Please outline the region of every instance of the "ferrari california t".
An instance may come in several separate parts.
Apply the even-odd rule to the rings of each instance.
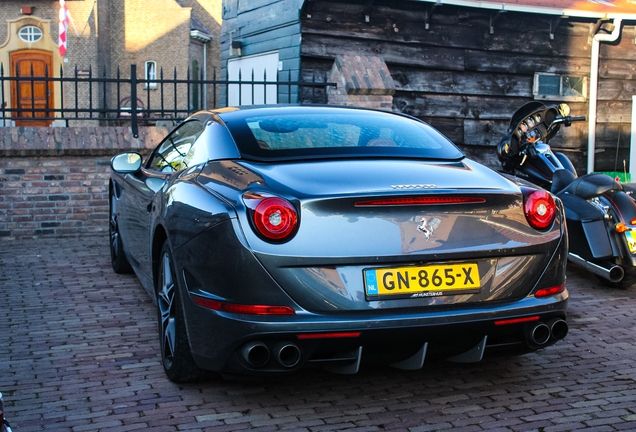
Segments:
[[[196,113],[177,126],[145,160],[136,152],[121,153],[111,160],[110,197],[110,247],[113,269],[119,273],[134,271],[157,305],[158,329],[163,365],[168,378],[176,382],[198,380],[206,370],[229,375],[276,375],[314,366],[340,373],[357,373],[361,364],[380,363],[409,370],[422,368],[425,358],[445,358],[461,362],[480,361],[486,351],[502,349],[526,353],[552,344],[567,335],[565,271],[568,241],[561,202],[545,190],[497,173],[469,159],[445,137],[421,120],[399,114],[358,108],[303,106],[267,106],[223,109]]]

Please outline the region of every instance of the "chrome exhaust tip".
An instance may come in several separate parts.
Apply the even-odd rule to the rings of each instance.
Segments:
[[[623,268],[621,266],[615,265],[609,269],[609,280],[614,283],[621,282],[624,277],[625,273]]]
[[[555,340],[560,340],[564,338],[568,333],[569,327],[566,321],[562,319],[558,318],[550,321],[548,324],[552,338]]]
[[[254,367],[260,367],[265,365],[269,360],[270,354],[269,349],[264,343],[256,341],[248,343],[242,347],[240,351],[242,356],[246,362],[250,365]]]
[[[584,268],[588,271],[601,277],[608,280],[613,283],[619,283],[624,277],[624,269],[620,266],[612,263],[612,264],[603,265],[590,262],[579,256],[570,252],[567,259],[571,262]]]
[[[550,340],[551,334],[550,328],[547,324],[543,323],[538,323],[531,329],[529,334],[530,340],[533,344],[540,346],[546,344]]]
[[[275,351],[277,361],[283,366],[287,368],[291,368],[295,366],[300,362],[301,356],[301,352],[298,346],[292,343],[282,343],[276,347]]]

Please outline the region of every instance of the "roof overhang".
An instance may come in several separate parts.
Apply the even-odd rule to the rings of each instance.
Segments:
[[[570,0],[511,0],[503,2],[487,1],[453,0],[414,0],[425,3],[431,3],[437,6],[446,5],[451,5],[500,11],[520,12],[567,17],[575,17],[597,19],[606,19],[621,18],[625,20],[636,20],[636,4],[626,0],[617,0],[613,1],[607,0],[584,1]]]
[[[212,39],[212,35],[202,32],[198,30],[191,30],[190,32],[190,36],[191,38],[205,43],[210,41]]]

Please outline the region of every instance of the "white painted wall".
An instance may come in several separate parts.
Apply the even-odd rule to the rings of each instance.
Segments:
[[[252,73],[255,82],[276,82],[279,63],[279,57],[278,52],[268,53],[228,60],[228,77],[230,81],[239,81],[239,70],[240,72],[240,82],[252,82]],[[277,85],[255,85],[252,93],[252,84],[230,84],[228,87],[228,106],[267,104],[277,104]],[[239,99],[239,86],[240,88],[240,102]]]

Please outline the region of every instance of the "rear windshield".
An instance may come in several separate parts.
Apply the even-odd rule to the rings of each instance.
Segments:
[[[312,157],[381,156],[410,157],[429,159],[458,160],[464,155],[446,138],[427,124],[404,116],[381,112],[341,108],[323,108],[295,107],[293,108],[269,108],[238,111],[221,115],[233,136],[244,158],[265,159],[305,158]]]

